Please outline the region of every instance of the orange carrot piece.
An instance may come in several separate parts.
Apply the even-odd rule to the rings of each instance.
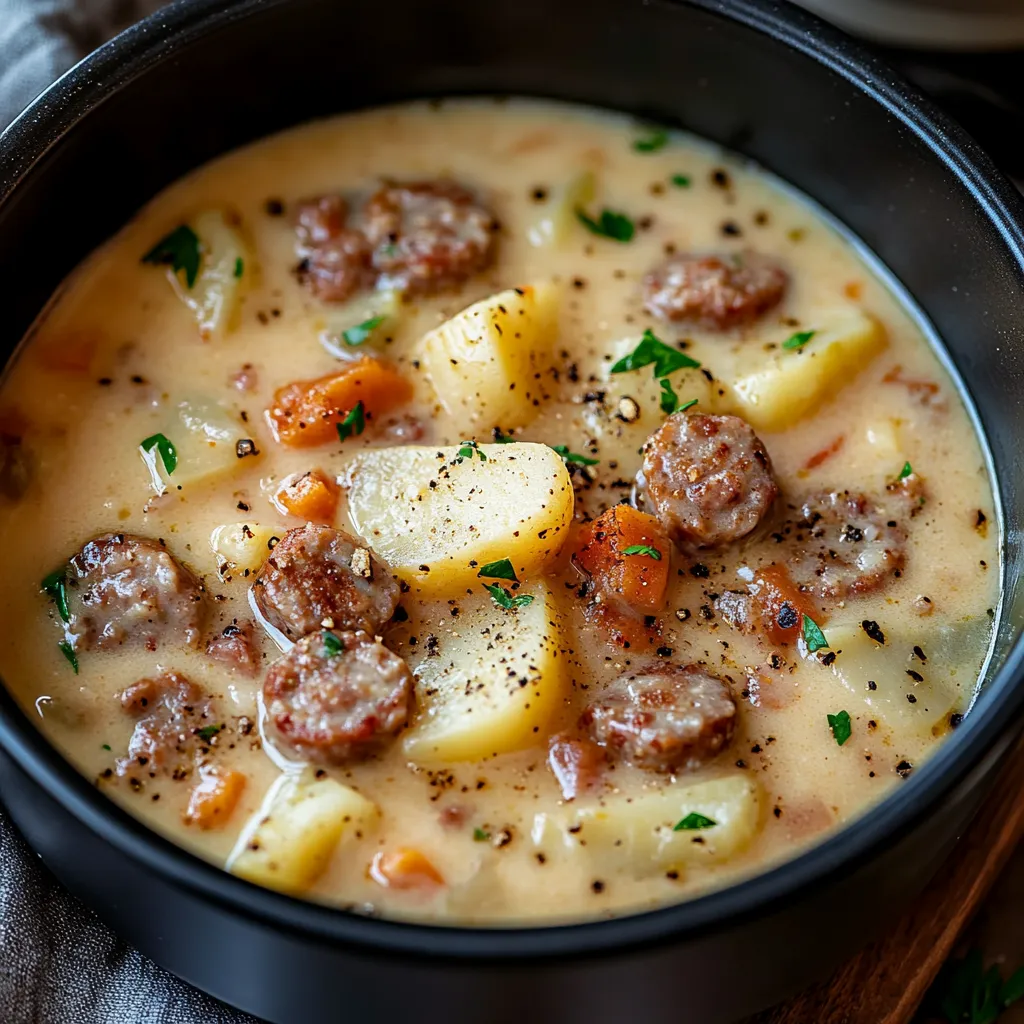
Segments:
[[[670,568],[670,542],[657,518],[622,504],[612,507],[584,527],[575,557],[577,564],[592,577],[595,589],[607,598],[616,599],[642,615],[655,614],[664,604]],[[637,548],[653,549],[659,557],[645,551],[626,555],[625,550]]]
[[[445,885],[444,878],[424,854],[414,848],[400,847],[390,851],[380,851],[374,856],[370,869],[371,877],[381,886],[398,889],[429,889]]]
[[[324,525],[333,524],[339,499],[340,489],[336,483],[318,468],[304,473],[293,474],[283,479],[272,500],[276,507],[285,514],[290,514],[307,521]]]
[[[200,767],[200,780],[192,789],[187,809],[183,817],[186,824],[195,824],[200,828],[206,830],[224,825],[232,815],[247,781],[247,776],[240,771],[219,769],[215,766],[208,765]]]
[[[757,570],[753,580],[747,585],[760,613],[760,629],[767,639],[776,646],[795,642],[801,634],[805,614],[820,624],[824,622],[823,614],[816,608],[810,597],[799,590],[784,565],[770,564]]]
[[[809,471],[817,468],[840,451],[845,442],[845,435],[839,435],[833,442],[810,457],[804,465],[803,469]]]
[[[365,419],[369,421],[408,401],[412,396],[412,386],[397,370],[382,360],[367,357],[359,360],[340,372],[313,380],[292,382],[276,392],[271,406],[265,415],[276,440],[281,444],[297,447],[313,446],[338,440],[337,426],[361,401]]]

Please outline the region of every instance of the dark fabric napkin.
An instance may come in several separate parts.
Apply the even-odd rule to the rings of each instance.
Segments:
[[[32,854],[5,814],[0,811],[0,1023],[5,1024],[256,1024],[255,1019],[227,1008],[176,979],[118,939],[89,910],[68,894]],[[75,62],[119,30],[158,7],[161,0],[0,0],[0,130],[8,124],[37,94]]]

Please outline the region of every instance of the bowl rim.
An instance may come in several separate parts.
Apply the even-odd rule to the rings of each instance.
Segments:
[[[1024,638],[1019,630],[1005,661],[986,686],[984,700],[928,762],[879,803],[816,846],[751,877],[682,902],[619,917],[562,924],[479,927],[372,918],[268,890],[231,875],[147,827],[100,792],[51,746],[6,689],[0,685],[0,744],[28,776],[70,814],[120,852],[170,883],[224,910],[299,937],[382,954],[505,965],[627,953],[655,945],[704,937],[782,908],[800,893],[837,879],[908,833],[989,755],[1006,749],[1004,741],[1018,730],[1024,701]],[[1024,274],[1024,201],[969,135],[865,47],[797,6],[769,0],[644,0],[668,7],[693,7],[751,29],[814,60],[853,84],[911,131],[951,171],[996,228]],[[229,6],[218,0],[177,0],[122,33],[66,72],[0,134],[0,209],[36,164],[90,111],[191,40],[288,0],[244,0]]]

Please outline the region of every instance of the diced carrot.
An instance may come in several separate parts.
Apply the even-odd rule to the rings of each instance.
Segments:
[[[413,848],[400,847],[390,851],[380,851],[374,856],[370,869],[371,877],[381,886],[398,889],[428,889],[445,885],[443,877],[423,853]]]
[[[771,564],[757,570],[752,581],[748,583],[748,589],[758,607],[760,632],[773,644],[783,645],[795,642],[801,634],[804,615],[810,616],[820,624],[824,621],[822,616],[809,597],[798,589],[784,565]]]
[[[664,604],[670,568],[670,542],[657,518],[620,503],[609,509],[583,528],[575,557],[576,563],[591,576],[594,587],[606,599],[618,600],[640,614],[648,615],[656,613]],[[640,549],[631,554],[624,554],[628,549]]]
[[[183,817],[186,824],[194,824],[205,830],[223,826],[232,815],[247,781],[247,776],[240,771],[219,769],[215,766],[206,765],[200,768],[200,780],[192,789],[187,809]]]
[[[318,468],[304,473],[291,474],[282,481],[272,500],[276,507],[282,512],[304,519],[308,522],[329,525],[333,524],[339,498],[340,490],[336,483]]]
[[[833,442],[810,457],[804,465],[804,470],[809,471],[817,468],[842,449],[845,439],[845,435],[839,435]]]
[[[313,380],[293,382],[278,390],[266,415],[275,439],[282,444],[297,447],[313,446],[338,440],[337,427],[360,402],[367,421],[408,401],[412,395],[412,386],[397,370],[382,360],[371,358],[362,358],[341,372]]]
[[[570,801],[582,792],[594,786],[599,779],[604,761],[604,752],[599,746],[588,740],[570,737],[564,734],[556,734],[550,738],[548,753],[548,764],[559,785],[565,800]]]

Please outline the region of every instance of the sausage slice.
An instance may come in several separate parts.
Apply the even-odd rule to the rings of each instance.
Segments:
[[[768,452],[749,424],[735,416],[675,413],[644,443],[642,467],[637,477],[637,493],[649,510],[661,520],[675,544],[683,551],[721,546],[749,534],[767,513],[778,493]]]
[[[404,661],[365,632],[341,632],[327,629],[308,634],[270,667],[263,687],[268,722],[279,741],[303,758],[318,762],[339,765],[372,753],[401,728],[407,720],[413,684],[411,674]]]
[[[106,534],[91,540],[71,559],[67,576],[69,614],[67,629],[76,650],[111,650],[127,643],[143,642],[152,651],[162,641],[172,641],[190,646],[198,644],[203,608],[201,583],[166,550],[162,543],[126,534]]]
[[[374,635],[392,617],[400,596],[400,588],[386,565],[379,560],[359,541],[343,531],[315,524],[308,524],[288,532],[276,546],[256,575],[253,592],[256,603],[266,620],[294,641],[326,624],[342,630],[362,630]]]
[[[580,723],[594,741],[631,765],[649,770],[671,772],[695,768],[717,755],[730,741],[735,731],[737,708],[727,683],[696,665],[658,664],[645,671],[620,675],[583,713]]]
[[[782,298],[788,283],[788,275],[778,264],[764,256],[749,252],[725,256],[683,254],[674,256],[649,272],[643,282],[645,306],[648,311],[664,320],[694,322],[713,329],[724,330],[749,323],[778,304]]]
[[[348,208],[344,198],[336,195],[326,195],[300,204],[296,223],[297,251],[300,258],[299,276],[313,295],[327,302],[343,302],[358,290],[372,285],[373,275],[370,263],[371,252],[369,244],[362,232],[347,226]]]

